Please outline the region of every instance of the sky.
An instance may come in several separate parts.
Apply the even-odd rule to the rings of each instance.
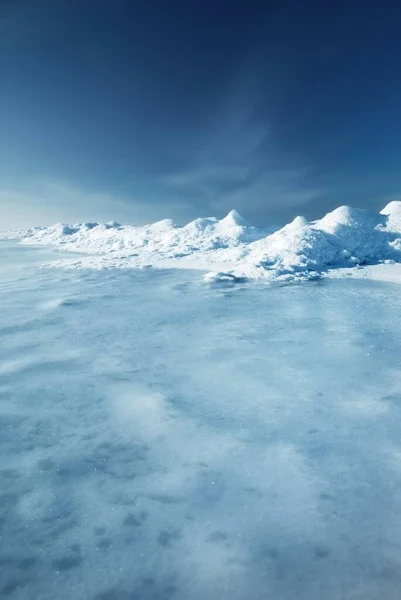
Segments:
[[[199,216],[223,216],[233,207],[254,224],[284,223],[299,214],[313,219],[344,203],[376,210],[392,199],[401,197],[401,48],[399,32],[401,5],[397,0],[303,0],[213,0],[0,0],[0,229],[50,223],[95,220],[142,224],[168,217],[181,224]]]

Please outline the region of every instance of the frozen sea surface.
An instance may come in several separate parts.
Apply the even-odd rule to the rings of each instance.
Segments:
[[[197,272],[149,270],[68,271],[37,268],[56,254],[48,249],[27,247],[0,242],[0,597],[15,600],[322,600],[399,600],[401,593],[401,318],[399,285],[365,280],[327,280],[287,286],[254,284],[204,286]]]

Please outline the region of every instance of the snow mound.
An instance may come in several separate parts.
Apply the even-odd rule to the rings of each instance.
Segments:
[[[380,212],[380,214],[387,215],[393,215],[395,214],[400,215],[401,213],[401,201],[392,201],[386,205]]]
[[[361,229],[371,229],[375,227],[379,224],[385,222],[385,217],[381,217],[381,215],[364,209],[360,209],[347,206],[340,206],[331,212],[326,214],[323,218],[315,222],[315,226],[316,228],[331,234],[337,234],[345,231],[349,231],[344,228]]]
[[[246,278],[284,281],[312,279],[325,273],[328,269],[349,268],[358,265],[373,265],[386,261],[401,262],[401,201],[392,201],[379,213],[347,206],[340,206],[319,220],[310,222],[300,215],[280,229],[275,230],[251,226],[234,209],[221,219],[213,217],[199,218],[180,228],[168,219],[141,227],[125,226],[113,221],[103,224],[92,222],[70,225],[59,223],[51,227],[36,227],[17,234],[23,244],[51,245],[75,252],[92,255],[91,259],[81,257],[69,262],[69,266],[99,268],[141,268],[145,266],[195,268],[211,272],[205,277],[208,282],[242,280]],[[7,237],[16,237],[15,232]]]
[[[231,210],[220,222],[221,225],[229,227],[238,226],[246,226],[247,224],[244,218],[235,210]]]
[[[393,201],[388,204],[382,209],[381,214],[387,216],[386,223],[386,227],[387,231],[395,233],[401,233],[401,201]]]

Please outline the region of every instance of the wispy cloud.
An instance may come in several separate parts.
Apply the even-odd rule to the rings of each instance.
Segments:
[[[86,221],[95,221],[106,222],[112,220],[136,224],[141,224],[159,218],[162,210],[157,201],[151,202],[131,196],[124,197],[106,192],[90,190],[78,185],[60,181],[50,180],[34,181],[21,187],[16,185],[0,188],[0,229],[15,229],[39,225],[48,225],[58,222],[72,223]]]
[[[58,221],[74,222],[88,220],[101,219],[111,220],[116,212],[120,214],[124,211],[124,204],[120,199],[108,194],[88,191],[80,187],[65,183],[50,181],[34,182],[27,192],[27,186],[0,188],[0,228],[12,228],[27,227],[40,224],[51,224]]]
[[[249,177],[250,171],[246,166],[228,166],[224,167],[214,166],[204,167],[170,175],[163,180],[165,184],[184,188],[189,187],[196,187],[205,188],[211,185],[219,185],[225,182],[236,182],[240,183]]]
[[[325,196],[325,190],[314,181],[314,165],[297,162],[287,156],[278,155],[265,104],[261,107],[258,78],[253,77],[252,65],[247,63],[237,74],[237,78],[229,84],[219,110],[214,119],[208,123],[206,141],[193,158],[192,166],[186,170],[169,174],[162,182],[170,192],[192,199],[202,212],[219,216],[234,208],[257,223],[274,219],[277,223],[303,212],[308,213],[308,206]]]
[[[234,208],[259,220],[274,214],[274,218],[288,218],[301,212],[310,204],[325,195],[325,190],[310,184],[308,180],[310,173],[308,169],[302,168],[297,169],[261,170],[239,165],[228,166],[202,167],[167,177],[164,182],[166,186],[180,193],[184,193],[189,197],[195,197],[204,211],[212,213],[218,216]]]

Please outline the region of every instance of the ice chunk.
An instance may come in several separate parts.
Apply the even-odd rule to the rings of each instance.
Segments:
[[[236,283],[245,281],[246,278],[237,276],[232,273],[228,272],[209,272],[204,275],[204,281],[208,283]]]

